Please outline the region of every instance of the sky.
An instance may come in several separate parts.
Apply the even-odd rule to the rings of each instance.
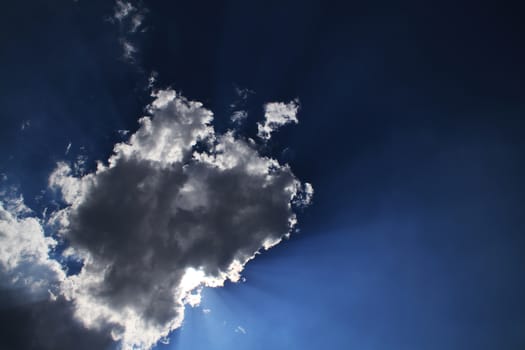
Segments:
[[[524,28],[517,5],[460,1],[342,2],[298,1],[262,2],[228,1],[220,2],[59,0],[51,2],[8,3],[0,14],[0,349],[158,349],[354,349],[364,350],[429,349],[525,349],[525,183],[525,67]]]

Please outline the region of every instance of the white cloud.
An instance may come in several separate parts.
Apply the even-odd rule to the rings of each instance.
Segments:
[[[293,201],[294,204],[298,207],[303,207],[307,206],[311,204],[314,192],[313,186],[309,183],[305,182],[302,186],[301,190],[299,191],[298,192]]]
[[[213,118],[213,114],[202,107],[202,103],[189,101],[175,93],[172,89],[154,93],[155,98],[148,110],[154,117],[154,121],[150,116],[143,117],[139,120],[140,126],[139,130],[129,138],[129,142],[117,144],[115,148],[115,156],[111,158],[109,162],[115,162],[122,157],[154,161],[161,163],[170,163],[181,162],[184,156],[188,154],[198,141],[213,138],[214,133],[213,128],[210,124]]]
[[[299,107],[299,102],[297,99],[288,103],[276,102],[268,103],[264,106],[265,114],[263,123],[258,123],[258,136],[264,140],[269,140],[272,133],[282,126],[291,123],[298,123],[297,114]]]
[[[0,201],[0,284],[4,288],[19,288],[30,299],[47,299],[51,293],[57,293],[58,284],[66,277],[57,261],[49,258],[49,251],[54,248],[57,242],[53,238],[45,236],[40,222],[37,218],[29,216],[31,212],[24,203],[23,198],[19,197],[4,197]]]
[[[211,309],[207,308],[205,308],[201,311],[205,314],[207,314],[211,313]]]
[[[82,176],[74,173],[67,163],[59,163],[50,177],[50,186],[60,191],[68,206],[52,215],[52,221],[72,245],[67,252],[83,259],[84,265],[79,274],[67,277],[62,284],[62,294],[74,304],[76,317],[88,328],[98,328],[101,324],[109,325],[113,338],[121,341],[124,349],[148,349],[182,324],[185,305],[199,305],[201,287],[220,287],[226,280],[239,281],[245,264],[261,251],[277,244],[292,231],[296,221],[293,210],[296,203],[307,205],[314,190],[308,184],[302,185],[294,176],[289,166],[279,164],[276,160],[261,156],[254,141],[238,137],[231,132],[217,134],[212,126],[213,114],[199,102],[190,101],[171,90],[154,92],[154,100],[147,109],[149,116],[141,117],[139,129],[126,141],[115,145],[113,154],[105,164],[99,163],[97,170]],[[277,121],[276,111],[289,116],[291,112],[282,112],[283,108],[266,106],[271,122]],[[284,105],[296,112],[297,105]],[[245,333],[244,328],[238,327],[239,332]]]
[[[245,334],[247,333],[244,327],[240,326],[237,326],[234,331],[237,333]]]

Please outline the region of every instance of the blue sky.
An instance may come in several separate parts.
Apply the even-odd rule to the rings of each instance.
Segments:
[[[176,2],[129,2],[142,17],[136,30],[115,18],[118,8],[113,1],[75,1],[6,5],[0,16],[0,119],[0,170],[3,190],[14,187],[37,217],[66,205],[48,186],[48,178],[59,160],[73,163],[81,156],[88,172],[95,170],[97,160],[108,160],[114,145],[127,139],[119,130],[137,131],[137,122],[152,99],[148,80],[154,76],[157,89],[170,87],[214,112],[216,131],[221,133],[231,126],[229,119],[235,109],[245,110],[248,116],[237,132],[255,139],[265,103],[299,100],[298,125],[284,126],[256,151],[290,165],[295,177],[314,186],[313,203],[297,210],[300,232],[250,261],[242,274],[247,281],[214,289],[204,288],[200,307],[186,309],[183,327],[172,332],[169,345],[157,345],[158,349],[386,349],[522,349],[525,345],[524,214],[523,156],[525,52],[520,41],[524,28],[516,8],[499,5],[488,7],[461,2],[387,2],[331,4],[312,1],[287,1],[278,3],[210,2],[203,4]],[[42,315],[48,304],[19,303],[2,269],[0,349],[31,349],[27,338],[36,338],[37,348],[69,349],[86,335],[86,346],[114,348],[115,344],[74,326],[59,330],[59,342],[49,345]],[[48,311],[69,318],[70,308],[60,311]],[[125,43],[135,50],[126,57]],[[238,90],[248,91],[246,99],[240,98]],[[45,235],[56,235],[49,227]]]

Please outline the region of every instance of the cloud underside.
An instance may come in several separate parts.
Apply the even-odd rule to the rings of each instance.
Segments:
[[[114,349],[114,342],[110,335],[103,330],[87,329],[74,317],[74,306],[63,298],[55,300],[42,300],[20,303],[19,289],[14,290],[0,290],[0,324],[2,324],[2,337],[0,337],[0,349],[15,349],[20,350],[27,349],[50,350],[77,350]]]
[[[2,208],[0,222],[2,230],[24,224],[33,225],[31,239],[37,243],[17,255],[26,257],[22,265],[11,257],[12,252],[4,252],[2,274],[34,285],[31,278],[40,281],[40,293],[68,303],[76,321],[94,332],[106,334],[119,341],[123,349],[148,349],[181,325],[185,306],[199,304],[201,287],[221,287],[226,280],[238,281],[244,265],[261,251],[278,243],[291,232],[296,222],[294,206],[308,204],[313,192],[310,184],[301,184],[288,166],[260,155],[255,141],[237,136],[234,132],[216,133],[212,125],[213,114],[198,102],[189,101],[172,90],[156,92],[147,115],[139,120],[139,129],[126,141],[115,145],[113,155],[93,172],[80,176],[67,163],[59,163],[50,177],[50,186],[60,192],[66,204],[64,208],[52,214],[47,224],[55,229],[70,245],[63,255],[83,262],[79,274],[66,276],[55,260],[49,259],[48,252],[57,242],[45,236],[37,219],[19,216],[16,211]],[[12,240],[17,234],[0,234],[0,240]]]

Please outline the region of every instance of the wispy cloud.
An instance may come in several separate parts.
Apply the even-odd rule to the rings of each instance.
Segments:
[[[231,121],[236,124],[240,124],[241,123],[246,119],[248,115],[246,111],[242,110],[238,111],[234,111],[231,117]]]
[[[122,39],[121,42],[122,47],[123,51],[123,56],[126,60],[130,61],[134,61],[135,57],[135,55],[138,51],[136,47],[129,41]]]
[[[31,121],[29,120],[24,120],[21,125],[21,127],[20,127],[22,131],[23,131],[30,127],[31,125]]]
[[[258,136],[265,140],[270,140],[272,133],[284,125],[292,123],[298,123],[297,114],[299,107],[299,100],[296,99],[288,103],[277,102],[267,103],[264,107],[265,112],[263,123],[258,123]]]
[[[237,333],[246,334],[247,332],[242,326],[238,326],[233,330]]]
[[[136,56],[139,51],[137,46],[137,42],[139,38],[138,35],[147,30],[143,26],[147,9],[137,4],[135,6],[131,1],[117,0],[114,7],[114,12],[110,20],[118,25],[120,33],[120,42],[122,47],[124,59],[129,62],[136,62]]]
[[[134,12],[136,12],[136,8],[130,3],[132,2],[121,1],[123,0],[117,0],[115,5],[114,12],[114,18],[119,21],[123,21],[124,20],[128,17]]]

